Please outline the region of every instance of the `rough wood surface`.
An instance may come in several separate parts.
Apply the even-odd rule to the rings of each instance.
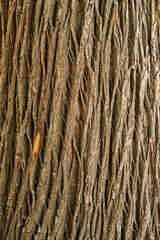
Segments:
[[[159,193],[160,161],[160,149],[159,82],[160,75],[159,64],[159,8],[159,1],[148,0],[14,0],[0,0],[0,7],[0,240],[39,240],[48,239],[64,240],[68,239],[109,240],[153,240],[160,240],[160,197]]]

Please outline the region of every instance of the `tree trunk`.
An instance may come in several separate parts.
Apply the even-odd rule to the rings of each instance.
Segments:
[[[109,240],[143,240],[160,239],[160,197],[159,193],[160,161],[160,149],[159,84],[160,75],[159,64],[159,8],[158,1],[148,0],[58,0],[1,0],[0,7],[0,147],[0,240],[16,240],[49,239],[64,240],[68,239]]]

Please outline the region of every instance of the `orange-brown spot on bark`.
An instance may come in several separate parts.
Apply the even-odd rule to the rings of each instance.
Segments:
[[[150,138],[150,143],[151,151],[153,151],[154,141],[154,137],[152,135]]]
[[[159,90],[159,79],[157,79],[156,88],[156,96],[158,96]]]
[[[35,158],[35,155],[38,154],[39,145],[40,141],[41,134],[42,133],[38,132],[34,143],[33,156],[33,162]]]
[[[43,74],[45,77],[45,68],[43,64]]]

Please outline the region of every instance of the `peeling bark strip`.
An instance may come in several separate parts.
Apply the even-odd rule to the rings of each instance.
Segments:
[[[152,0],[62,0],[58,1],[54,0],[1,0],[0,5],[0,181],[0,240],[11,240],[54,239],[58,240],[69,239],[135,240],[160,239],[160,146],[159,86],[160,72],[159,62],[160,22],[159,2]]]

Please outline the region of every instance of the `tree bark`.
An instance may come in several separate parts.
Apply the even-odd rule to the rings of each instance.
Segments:
[[[5,240],[57,239],[56,240],[68,239],[141,240],[160,239],[160,196],[159,192],[160,164],[160,149],[159,84],[160,75],[159,64],[159,1],[147,0],[58,0],[0,0],[0,147],[0,239]]]

